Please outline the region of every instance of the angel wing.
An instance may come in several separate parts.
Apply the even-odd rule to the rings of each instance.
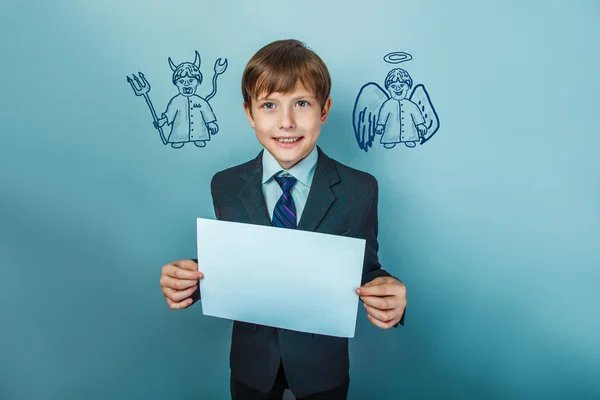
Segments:
[[[361,88],[355,102],[353,112],[353,126],[356,140],[360,148],[366,152],[372,145],[375,135],[375,129],[379,111],[383,103],[389,98],[386,92],[380,86],[373,82],[369,82]]]
[[[431,101],[428,93],[423,84],[419,84],[414,87],[410,97],[410,100],[417,105],[423,115],[427,129],[427,131],[420,143],[422,145],[432,137],[439,129],[440,124],[438,116]]]

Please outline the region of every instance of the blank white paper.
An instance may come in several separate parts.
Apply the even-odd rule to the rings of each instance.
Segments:
[[[359,298],[354,289],[360,286],[365,249],[365,240],[340,236],[266,226],[205,219],[198,218],[197,226],[198,266],[204,277],[200,282],[202,310],[205,315],[311,333],[342,337],[354,337]]]

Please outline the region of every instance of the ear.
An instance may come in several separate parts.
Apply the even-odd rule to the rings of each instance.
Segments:
[[[247,116],[248,120],[250,124],[253,129],[255,128],[255,123],[252,114],[251,105],[246,102],[243,103],[244,110]]]
[[[321,115],[320,118],[321,124],[324,124],[326,121],[328,117],[332,102],[332,101],[331,97],[328,97],[321,111]]]

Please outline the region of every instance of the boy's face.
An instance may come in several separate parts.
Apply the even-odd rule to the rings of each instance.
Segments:
[[[331,104],[331,98],[328,98],[322,110],[318,100],[311,92],[305,89],[302,85],[298,84],[294,90],[288,93],[273,93],[267,96],[263,94],[252,100],[252,105],[243,104],[250,124],[255,131],[257,138],[264,148],[270,152],[283,168],[289,169],[306,157],[313,150],[320,135],[321,125],[326,122]]]

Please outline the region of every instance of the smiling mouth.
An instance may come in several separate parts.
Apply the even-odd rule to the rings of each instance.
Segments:
[[[304,138],[302,137],[280,137],[278,138],[274,138],[274,140],[281,144],[292,144],[296,143],[302,139]]]

